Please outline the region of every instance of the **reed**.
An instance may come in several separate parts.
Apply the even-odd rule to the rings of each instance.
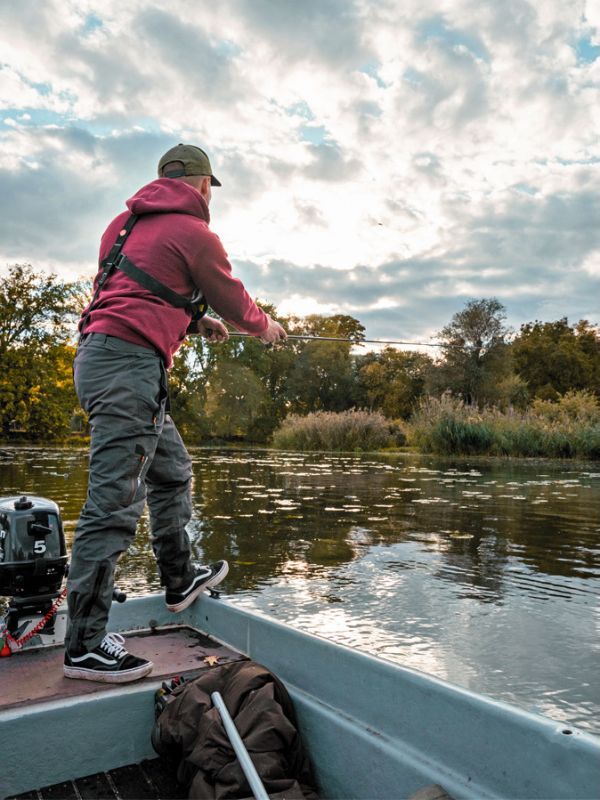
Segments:
[[[408,430],[408,442],[423,451],[444,454],[481,454],[536,457],[581,458],[600,459],[600,403],[594,395],[586,391],[568,392],[557,402],[536,400],[525,412],[512,409],[503,411],[493,408],[478,409],[448,395],[424,400],[410,422]]]
[[[395,444],[403,443],[403,435],[395,423],[391,423],[381,413],[361,410],[350,410],[342,412],[314,412],[305,416],[291,415],[287,417],[273,435],[273,445],[280,449],[343,451],[371,451]]]

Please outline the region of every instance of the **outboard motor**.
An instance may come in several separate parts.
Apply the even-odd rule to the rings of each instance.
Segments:
[[[61,592],[62,581],[67,572],[67,553],[62,523],[58,506],[51,500],[34,496],[13,496],[0,499],[0,595],[11,597],[4,624],[11,637],[18,639],[33,622],[41,620],[48,615]],[[46,622],[40,632],[51,636],[54,632],[55,613]]]

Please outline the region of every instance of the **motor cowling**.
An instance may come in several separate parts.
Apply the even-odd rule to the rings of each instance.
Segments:
[[[22,598],[39,596],[59,591],[67,569],[67,557],[66,544],[58,505],[49,499],[33,496],[12,496],[0,498],[0,595]]]

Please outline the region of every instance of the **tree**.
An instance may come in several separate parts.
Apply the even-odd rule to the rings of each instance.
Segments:
[[[531,397],[551,400],[555,400],[570,390],[590,390],[600,397],[600,332],[586,320],[582,320],[575,326],[569,325],[567,317],[553,322],[543,323],[539,321],[522,325],[520,331],[513,344],[513,353],[516,372],[527,385]]]
[[[195,337],[185,341],[173,359],[173,365],[169,373],[169,396],[172,416],[178,428],[185,439],[199,440],[208,434],[208,422],[205,409],[206,391],[202,370],[199,366],[198,351],[202,349],[195,340],[202,337]]]
[[[61,282],[56,275],[46,275],[42,273],[35,273],[31,265],[15,264],[8,268],[8,274],[0,286],[0,360],[12,348],[28,345],[46,346],[66,341],[73,332],[72,325],[81,302],[82,284]]]
[[[255,419],[259,415],[261,407],[266,398],[266,393],[258,377],[247,367],[234,361],[223,361],[216,368],[206,386],[206,411],[211,431],[219,437],[230,438],[245,435]]]
[[[255,337],[250,337],[243,340],[243,345],[237,355],[238,362],[252,370],[261,382],[265,391],[265,400],[248,433],[253,440],[265,441],[288,413],[289,405],[287,395],[288,378],[303,344],[295,340],[289,340],[284,344],[267,347]],[[280,322],[286,329],[290,329],[289,318],[279,317],[272,305],[259,303],[260,307],[273,318]]]
[[[496,298],[469,301],[463,310],[454,314],[450,323],[437,334],[443,342],[443,360],[431,377],[430,388],[438,392],[449,390],[469,404],[481,404],[500,401],[499,388],[504,383],[513,393],[521,389],[511,381],[512,369],[508,337],[511,330],[505,325],[506,309]]]
[[[313,410],[343,410],[354,405],[356,383],[350,342],[311,342],[291,339],[274,347],[266,347],[255,337],[233,337],[227,342],[214,347],[200,337],[192,337],[189,343],[182,372],[186,386],[193,386],[196,399],[185,401],[189,391],[184,386],[174,398],[173,406],[175,419],[182,426],[198,409],[198,399],[206,389],[206,417],[209,433],[225,437],[225,431],[236,431],[230,435],[246,436],[256,441],[265,441],[290,411],[307,412]],[[279,319],[289,333],[359,340],[364,337],[364,328],[357,319],[343,315],[328,317],[313,315],[305,318],[291,317]],[[258,303],[266,313],[278,318],[273,306]],[[234,375],[243,381],[243,397],[238,395]],[[233,393],[231,401],[226,396],[230,389]],[[248,375],[253,375],[258,383],[252,382]],[[223,403],[222,414],[217,408]],[[231,412],[235,407],[235,422]]]
[[[372,410],[380,410],[387,417],[393,419],[409,417],[416,403],[424,392],[426,378],[432,366],[432,359],[427,355],[422,353],[401,351],[387,346],[381,353],[371,353],[357,358],[357,378],[359,389],[359,405],[367,407]]]
[[[243,431],[238,428],[236,435],[246,435],[254,441],[266,441],[272,432],[287,414],[288,404],[286,393],[287,378],[297,354],[299,343],[290,340],[287,344],[268,348],[256,336],[234,336],[226,343],[212,345],[200,336],[190,337],[182,349],[186,349],[185,358],[185,385],[173,404],[178,425],[189,426],[192,415],[199,415],[203,417],[204,430],[202,424],[194,426],[197,434],[217,435],[205,413],[206,386],[215,380],[226,364],[234,363],[249,369],[261,383],[263,400],[259,407],[248,417],[249,427]],[[278,319],[273,306],[258,302],[259,306],[274,318]],[[178,353],[174,363],[174,372],[182,357]],[[289,321],[285,318],[278,318],[287,328]],[[194,398],[190,398],[188,387],[193,387]],[[212,413],[216,409],[212,398]]]
[[[287,393],[290,411],[303,414],[318,410],[335,411],[343,411],[356,405],[356,383],[354,377],[350,342],[305,341],[298,350],[288,378]],[[355,318],[345,315],[335,315],[328,317],[317,315],[310,315],[302,319],[290,318],[288,329],[290,333],[329,337],[359,341],[364,338],[364,326]]]
[[[61,282],[56,276],[37,273],[28,265],[15,264],[9,267],[7,276],[0,287],[0,359],[2,366],[0,377],[0,428],[6,436],[17,430],[33,437],[53,438],[68,432],[72,414],[77,404],[72,381],[71,366],[74,350],[68,342],[74,331],[74,322],[82,302],[82,288],[80,284]]]

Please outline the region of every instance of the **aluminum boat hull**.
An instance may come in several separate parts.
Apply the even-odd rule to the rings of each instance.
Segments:
[[[600,796],[600,739],[568,726],[464,690],[435,678],[290,627],[265,616],[236,607],[231,601],[205,596],[175,618],[166,610],[162,593],[128,600],[124,605],[113,604],[110,629],[123,632],[179,623],[195,628],[268,667],[284,681],[294,701],[302,734],[313,762],[323,798],[404,799],[428,784],[439,784],[455,799],[522,798],[581,800]],[[159,683],[150,676],[144,680],[95,693],[38,701],[0,711],[0,796],[7,797],[35,788],[153,758],[149,737],[153,721],[153,695]],[[0,696],[4,662],[10,660],[12,669],[23,656],[0,661]]]

